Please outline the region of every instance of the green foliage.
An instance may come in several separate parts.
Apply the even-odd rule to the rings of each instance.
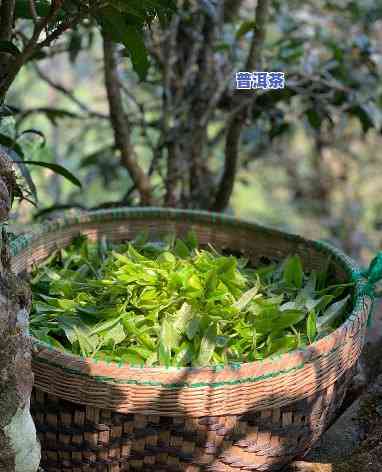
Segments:
[[[274,39],[269,41],[265,54],[267,58],[267,70],[278,70],[286,72],[286,89],[271,91],[259,97],[257,110],[254,110],[254,123],[247,133],[255,129],[261,130],[258,134],[261,140],[251,138],[251,154],[258,156],[260,147],[267,147],[277,138],[291,134],[296,127],[297,123],[290,127],[290,117],[295,111],[297,106],[301,107],[301,117],[307,133],[315,137],[338,125],[347,122],[359,122],[364,133],[374,129],[381,133],[382,125],[380,102],[382,95],[381,83],[380,54],[377,44],[370,33],[374,25],[381,17],[380,8],[374,8],[378,2],[371,1],[364,5],[355,7],[356,2],[345,2],[337,3],[322,1],[316,7],[308,4],[304,7],[304,15],[300,15],[302,11],[301,3],[291,0],[287,2],[275,2],[272,22]],[[245,26],[251,24],[246,20],[237,32],[247,31]],[[319,20],[315,26],[316,16]]]
[[[43,266],[35,270],[32,282],[34,298],[30,327],[33,336],[61,350],[67,350],[79,355],[135,364],[185,366],[198,366],[263,359],[272,354],[283,353],[311,343],[330,332],[341,323],[349,306],[351,284],[334,284],[329,272],[305,274],[299,256],[291,256],[279,264],[256,268],[250,267],[247,260],[219,254],[215,249],[199,249],[196,236],[192,232],[183,240],[170,236],[159,242],[152,242],[143,234],[130,243],[115,245],[103,239],[95,245],[82,236],[77,237],[68,248],[54,252]]]
[[[111,37],[116,42],[124,44],[131,58],[134,68],[142,80],[146,76],[149,65],[146,48],[143,39],[142,24],[129,24],[127,17],[111,7],[107,7],[101,10],[100,22],[104,33]]]
[[[46,144],[45,136],[41,131],[34,129],[27,129],[18,133],[14,126],[13,120],[10,119],[11,124],[8,126],[0,126],[0,148],[3,148],[19,168],[22,176],[27,184],[29,192],[33,197],[35,202],[37,201],[37,189],[29,170],[29,166],[36,166],[46,168],[63,177],[77,187],[81,187],[81,183],[74,174],[61,165],[54,163],[32,160],[26,160],[24,156],[32,151],[25,144],[23,141],[23,137],[30,135],[37,137],[40,141],[38,145],[39,148],[44,148]]]
[[[253,30],[255,27],[255,21],[244,21],[240,26],[237,32],[236,33],[236,39],[240,39],[242,37],[250,31],[254,31]]]
[[[264,70],[280,70],[286,73],[286,90],[253,91],[256,102],[242,135],[238,175],[232,209],[241,215],[302,233],[311,238],[327,238],[356,257],[367,257],[380,246],[381,204],[377,181],[380,156],[374,151],[380,144],[382,125],[381,53],[379,46],[379,23],[382,17],[380,2],[375,0],[361,2],[346,0],[339,2],[320,0],[305,3],[272,1],[263,61]],[[87,184],[86,193],[77,191],[63,179],[54,179],[46,189],[43,175],[35,171],[34,178],[45,205],[56,209],[80,205],[86,209],[112,203],[138,204],[138,192],[121,162],[119,151],[112,145],[113,133],[103,115],[105,104],[93,98],[103,96],[101,66],[99,62],[100,30],[105,26],[143,77],[148,67],[145,44],[149,45],[154,57],[147,83],[137,82],[129,64],[120,64],[124,93],[124,107],[131,123],[131,145],[144,169],[149,169],[154,201],[160,205],[165,201],[168,151],[174,141],[182,142],[190,136],[190,149],[198,145],[199,135],[190,131],[192,111],[199,102],[201,112],[207,108],[208,84],[223,84],[225,74],[197,75],[210,60],[216,60],[216,65],[227,63],[229,74],[243,69],[248,54],[254,22],[253,8],[242,8],[219,29],[212,55],[201,45],[196,68],[191,68],[189,60],[216,20],[202,4],[210,2],[185,3],[177,13],[182,27],[174,37],[176,45],[171,57],[167,39],[168,28],[165,23],[175,6],[171,1],[110,1],[102,3],[104,9],[91,11],[87,19],[33,56],[31,62],[52,57],[65,59],[64,48],[73,63],[73,70],[65,63],[62,77],[54,79],[68,87],[69,92],[85,106],[81,107],[63,94],[56,94],[54,108],[43,106],[48,93],[30,67],[24,68],[10,102],[20,105],[19,121],[29,127],[41,127],[49,142],[55,141],[56,160],[75,170]],[[197,191],[187,192],[177,204],[194,208],[207,208],[209,193],[213,194],[222,170],[225,153],[224,139],[232,106],[229,87],[217,103],[206,127],[210,141],[207,149],[199,154],[203,177],[203,187],[209,190],[202,199]],[[17,30],[30,33],[32,26],[29,0],[17,0],[15,30],[11,44],[22,50],[23,45]],[[70,1],[64,3],[58,22],[71,17],[77,7]],[[38,0],[36,5],[39,16],[46,16],[51,2]],[[178,191],[189,188],[189,170],[181,173]],[[192,169],[180,151],[175,167]],[[10,107],[0,107],[0,117],[11,113]],[[164,25],[164,31],[157,30],[155,14]],[[180,100],[178,94],[183,87],[186,92],[184,100]],[[199,36],[197,25],[207,24]],[[148,36],[148,24],[154,34]]]
[[[116,42],[124,45],[127,53],[130,56],[134,69],[142,80],[145,78],[150,64],[144,41],[144,27],[151,24],[154,19],[158,18],[162,25],[166,24],[171,15],[176,9],[176,5],[174,0],[135,0],[127,2],[120,0],[115,0],[101,8],[97,9],[95,17],[103,32]]]
[[[92,23],[96,21],[104,33],[108,34],[112,40],[125,46],[131,58],[133,66],[142,80],[147,72],[149,65],[148,55],[144,43],[144,27],[151,24],[156,17],[164,27],[167,23],[169,18],[176,10],[176,4],[174,0],[131,0],[127,1],[121,0],[112,0],[88,8],[85,4],[81,7],[84,14]],[[64,0],[61,7],[47,27],[49,31],[54,29],[62,22],[67,20],[69,16],[75,16],[79,11],[77,5],[69,0]],[[29,0],[17,0],[15,6],[15,20],[23,20],[30,21],[34,20]],[[75,62],[82,45],[82,38],[80,33],[74,28],[69,43],[70,61]],[[36,0],[34,3],[37,16],[41,18],[49,16],[52,12],[51,3],[44,0]],[[0,41],[0,52],[5,52],[16,55],[20,52],[16,44],[8,41]],[[44,58],[46,53],[37,50],[37,54]]]
[[[16,0],[15,5],[15,14],[16,18],[28,19],[32,20],[33,18],[29,0]],[[49,1],[43,0],[35,0],[35,6],[37,15],[43,17],[48,15],[51,9],[51,5]]]
[[[54,163],[35,161],[29,161],[23,160],[23,164],[40,166],[41,167],[47,168],[51,170],[57,174],[62,176],[64,177],[73,184],[81,188],[81,183],[72,173],[62,166]]]

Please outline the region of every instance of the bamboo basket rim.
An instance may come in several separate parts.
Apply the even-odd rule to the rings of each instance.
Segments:
[[[109,210],[99,210],[68,216],[64,216],[40,225],[30,233],[19,236],[11,242],[11,256],[19,256],[32,244],[48,233],[57,232],[69,226],[92,224],[106,221],[163,218],[179,221],[185,218],[190,222],[207,223],[220,226],[231,226],[242,229],[254,229],[307,245],[332,257],[344,270],[355,285],[353,309],[344,323],[332,333],[305,347],[282,354],[270,356],[263,360],[251,362],[241,362],[201,367],[159,367],[135,366],[126,363],[106,362],[61,351],[31,336],[32,342],[39,361],[63,369],[69,373],[90,377],[101,382],[114,382],[120,384],[132,384],[153,387],[157,386],[167,388],[191,387],[200,388],[205,386],[219,388],[225,385],[263,380],[292,372],[322,356],[329,355],[339,348],[341,342],[352,336],[353,330],[364,323],[363,319],[369,296],[362,290],[364,282],[359,276],[361,270],[354,260],[326,242],[310,240],[296,234],[275,229],[250,221],[232,216],[197,210],[185,210],[148,207],[127,209],[122,207]],[[170,382],[132,380],[131,377],[140,372],[156,375],[163,374],[169,378]],[[182,374],[199,374],[206,379],[206,382],[191,383],[178,381]],[[112,374],[118,372],[117,378],[104,375],[105,370]],[[264,372],[259,376],[245,375],[258,371]],[[228,374],[231,380],[224,380],[224,373]],[[128,378],[124,379],[123,372]]]

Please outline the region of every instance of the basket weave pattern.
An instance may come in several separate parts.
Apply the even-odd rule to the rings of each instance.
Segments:
[[[32,411],[42,444],[44,469],[49,472],[116,471],[134,470],[149,471],[276,471],[292,460],[304,455],[327,427],[341,404],[363,346],[370,301],[368,297],[358,294],[353,311],[343,325],[332,334],[305,349],[257,362],[211,368],[149,368],[100,362],[62,353],[36,341],[33,363],[35,386],[32,401]],[[356,267],[350,259],[322,244],[225,217],[203,213],[149,209],[98,212],[47,225],[39,234],[18,241],[14,249],[14,269],[20,272],[43,260],[56,248],[64,247],[81,231],[94,240],[104,235],[115,241],[130,239],[143,229],[148,229],[155,238],[175,230],[180,235],[192,227],[202,243],[210,242],[219,248],[240,251],[255,264],[269,260],[279,260],[289,254],[300,254],[307,269],[320,268],[327,257],[331,254],[338,281],[348,281]]]
[[[194,417],[175,417],[154,415],[122,414],[109,410],[77,405],[60,400],[36,389],[33,396],[32,411],[43,448],[43,467],[49,471],[109,471],[134,470],[164,472],[180,471],[193,472],[204,470],[219,472],[244,470],[261,471],[275,471],[310,448],[320,436],[342,402],[351,374],[351,370],[345,377],[320,393],[285,407],[246,413],[241,415]]]

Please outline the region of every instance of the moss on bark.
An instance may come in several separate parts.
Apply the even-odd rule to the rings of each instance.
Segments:
[[[28,331],[28,315],[31,297],[28,285],[20,278],[15,276],[11,271],[9,245],[6,232],[3,226],[0,237],[0,472],[35,472],[38,468],[40,453],[39,447],[33,422],[29,412],[30,396],[33,384],[33,376],[31,366],[31,343]],[[15,190],[17,186],[11,164],[5,153],[0,153],[0,222],[5,221],[12,203]]]

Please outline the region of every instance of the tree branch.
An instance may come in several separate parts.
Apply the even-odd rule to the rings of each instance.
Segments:
[[[32,17],[33,20],[35,24],[36,24],[38,20],[38,16],[36,8],[35,1],[33,0],[29,0],[29,7]]]
[[[167,159],[167,169],[166,184],[165,205],[168,207],[176,207],[178,202],[177,193],[177,189],[179,178],[179,173],[177,155],[177,146],[175,142],[170,142],[167,147],[168,152]]]
[[[267,21],[268,21],[268,13],[270,2],[269,0],[258,0],[256,9],[255,18],[255,23],[250,49],[245,66],[245,70],[249,71],[256,70],[256,68],[261,69],[263,47],[265,42]]]
[[[85,13],[81,11],[76,15],[58,25],[54,32],[47,36],[45,40],[40,43],[38,43],[41,34],[49,25],[54,23],[57,18],[57,15],[61,7],[61,1],[53,1],[50,12],[48,15],[35,22],[32,36],[27,42],[22,52],[15,57],[12,62],[9,63],[5,75],[0,78],[0,103],[3,101],[5,96],[20,70],[23,65],[38,51],[43,47],[50,45],[52,41],[62,34],[67,29],[74,26],[82,18]]]
[[[66,88],[61,84],[57,83],[48,76],[34,63],[34,67],[39,77],[50,86],[65,96],[71,101],[75,104],[83,111],[91,117],[103,119],[109,119],[108,115],[92,110],[85,104],[76,97],[73,92],[72,92]]]
[[[110,112],[110,118],[114,133],[116,147],[117,147],[121,154],[121,163],[128,171],[140,195],[141,202],[144,206],[151,204],[152,198],[151,191],[150,180],[138,163],[130,138],[131,133],[129,120],[123,108],[122,91],[119,78],[114,43],[109,39],[104,36],[103,41],[105,76],[105,83]]]
[[[38,44],[38,48],[40,49],[45,47],[49,47],[53,41],[59,38],[64,32],[78,24],[86,15],[86,12],[79,11],[77,15],[59,24],[55,30],[50,34],[42,41]]]
[[[225,154],[225,160],[223,174],[211,209],[215,211],[223,211],[228,205],[233,191],[238,164],[240,140],[242,129],[246,119],[249,105],[247,105],[232,114],[226,135]],[[253,71],[257,68],[261,69],[262,57],[262,53],[266,35],[266,30],[270,0],[258,0],[255,13],[255,25],[249,52],[245,66],[245,71]],[[234,102],[240,102],[240,91],[236,91],[234,95]]]

